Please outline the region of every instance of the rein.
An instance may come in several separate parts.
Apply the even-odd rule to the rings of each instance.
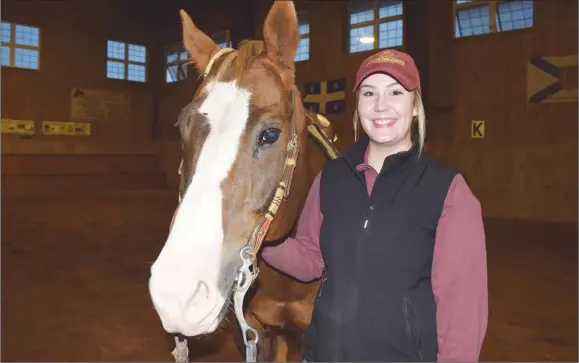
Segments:
[[[257,345],[259,337],[258,332],[246,322],[243,312],[243,304],[245,296],[249,288],[255,280],[259,272],[256,262],[256,256],[267,234],[273,220],[283,200],[289,196],[291,184],[299,153],[298,137],[296,132],[294,91],[290,92],[291,113],[291,139],[286,147],[287,154],[282,176],[268,209],[254,229],[246,245],[240,250],[240,257],[242,261],[234,287],[233,295],[235,314],[241,328],[246,349],[246,362],[257,362]],[[175,336],[176,348],[171,352],[177,362],[188,362],[188,351],[187,340],[181,341]],[[235,50],[231,48],[222,48],[212,56],[203,74],[203,78],[207,77],[214,63],[221,55]],[[183,158],[180,164],[178,173],[182,174]],[[254,339],[248,338],[248,332],[253,333]],[[179,203],[182,199],[181,190],[179,190]]]

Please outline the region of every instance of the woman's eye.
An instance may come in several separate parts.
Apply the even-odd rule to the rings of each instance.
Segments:
[[[260,133],[258,140],[258,146],[271,145],[275,143],[278,139],[280,135],[281,131],[281,130],[274,128],[268,128]]]
[[[395,90],[391,93],[394,95],[400,95],[404,93],[399,90]]]
[[[363,94],[363,95],[368,97],[373,96],[373,92],[368,91]]]

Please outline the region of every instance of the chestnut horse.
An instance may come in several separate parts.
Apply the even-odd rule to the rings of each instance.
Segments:
[[[262,242],[281,241],[292,232],[311,184],[325,161],[324,150],[309,136],[308,127],[327,126],[304,110],[299,91],[295,84],[294,60],[299,42],[297,15],[291,1],[275,1],[264,22],[264,41],[245,41],[237,50],[219,47],[207,35],[197,28],[187,14],[181,10],[184,45],[196,70],[204,77],[190,104],[181,111],[178,122],[182,139],[181,200],[175,212],[167,240],[151,269],[149,288],[153,304],[166,332],[189,336],[196,336],[216,331],[228,310],[232,295],[243,285],[247,288],[256,276],[248,274],[243,258],[253,263]],[[287,360],[287,342],[298,355],[301,337],[310,320],[314,298],[319,282],[301,283],[261,263],[256,289],[244,318],[259,333],[258,350],[260,361]],[[237,315],[242,324],[244,316]],[[272,336],[290,338],[280,340]]]

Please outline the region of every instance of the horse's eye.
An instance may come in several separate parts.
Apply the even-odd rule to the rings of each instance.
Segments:
[[[275,143],[278,139],[280,135],[281,131],[281,130],[274,128],[268,128],[260,133],[258,140],[258,146],[271,145]]]

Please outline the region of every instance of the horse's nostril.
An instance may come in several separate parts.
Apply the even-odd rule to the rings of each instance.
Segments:
[[[188,302],[188,305],[195,306],[195,301],[198,300],[208,300],[210,296],[210,290],[208,284],[204,281],[199,281],[195,290]]]

